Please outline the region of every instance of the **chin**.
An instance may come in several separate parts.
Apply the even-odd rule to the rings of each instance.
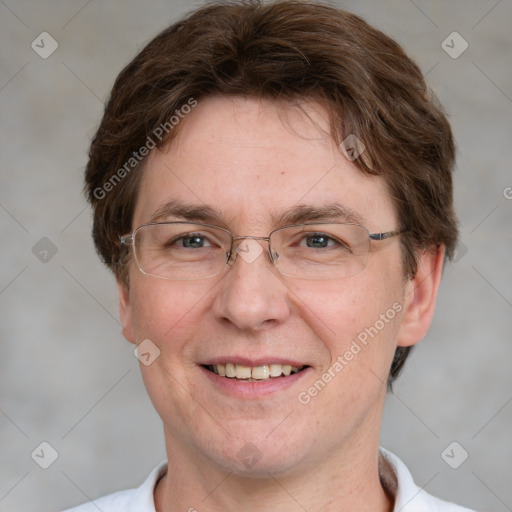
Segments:
[[[307,461],[308,445],[312,444],[312,440],[308,441],[300,436],[295,437],[284,431],[280,437],[277,432],[269,433],[268,426],[263,432],[245,431],[248,435],[238,435],[236,439],[231,438],[225,439],[221,449],[212,451],[207,455],[212,461],[225,470],[240,476],[244,476],[252,478],[268,478],[270,474],[274,476],[280,475],[284,476],[289,475],[299,470],[303,466],[307,468]],[[311,445],[309,450],[314,450]]]
[[[214,461],[225,470],[241,477],[245,477],[253,479],[268,479],[270,475],[275,476],[288,476],[298,471],[300,466],[301,458],[300,454],[290,452],[282,453],[281,451],[272,453],[267,449],[261,450],[252,444],[248,443],[235,453],[231,452],[220,460]]]

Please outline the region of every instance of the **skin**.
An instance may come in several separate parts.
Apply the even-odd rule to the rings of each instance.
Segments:
[[[353,276],[336,280],[312,281],[285,278],[278,273],[264,252],[250,264],[240,257],[221,276],[195,281],[170,281],[143,275],[132,260],[129,270],[129,288],[119,282],[120,311],[124,337],[134,344],[149,338],[162,352],[150,366],[140,366],[149,397],[163,421],[169,469],[155,490],[155,505],[158,512],[239,510],[250,511],[392,511],[393,501],[382,489],[378,471],[378,442],[387,378],[396,346],[411,346],[423,338],[430,325],[442,269],[443,248],[419,255],[418,272],[413,280],[403,279],[399,237],[372,243],[367,269]],[[319,103],[305,102],[300,109],[289,104],[229,97],[205,98],[186,118],[177,136],[166,149],[153,151],[147,159],[133,220],[133,228],[150,221],[157,209],[170,200],[211,207],[219,217],[211,222],[230,230],[235,235],[267,236],[276,226],[273,216],[299,204],[319,207],[334,200],[357,213],[370,232],[394,231],[399,223],[383,177],[366,177],[342,155],[328,134],[327,113]],[[200,365],[211,358],[237,355],[250,358],[279,357],[311,366],[291,385],[267,395],[241,398],[214,384]],[[403,308],[306,406],[296,398],[323,375],[364,329],[372,325],[397,302]],[[249,467],[237,454],[248,442],[253,444],[261,458]],[[172,216],[162,220],[181,220]]]

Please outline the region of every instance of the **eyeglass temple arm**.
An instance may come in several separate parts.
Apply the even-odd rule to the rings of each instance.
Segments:
[[[126,245],[133,244],[133,237],[134,236],[130,235],[119,236],[122,245]]]
[[[409,230],[402,230],[400,231],[392,231],[380,233],[373,233],[369,234],[369,239],[374,240],[378,241],[397,236],[404,233],[408,231]]]

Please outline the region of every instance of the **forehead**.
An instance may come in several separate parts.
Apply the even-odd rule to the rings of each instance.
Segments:
[[[299,106],[287,103],[235,97],[211,97],[201,101],[186,117],[176,138],[162,150],[153,150],[145,164],[134,217],[134,225],[164,219],[156,216],[166,210],[166,204],[177,203],[206,208],[216,217],[217,222],[235,229],[243,225],[264,230],[273,227],[295,208],[320,209],[333,204],[353,216],[345,220],[357,220],[372,228],[372,224],[394,222],[394,210],[383,178],[365,176],[339,150],[329,132],[329,119],[326,111],[319,103],[305,102]]]

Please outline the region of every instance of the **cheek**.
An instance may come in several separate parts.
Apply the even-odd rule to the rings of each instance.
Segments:
[[[183,342],[198,323],[207,307],[206,303],[209,299],[208,288],[197,282],[175,282],[159,280],[146,276],[142,276],[132,283],[132,323],[137,341],[148,338],[158,346],[160,350],[168,353],[179,352]]]
[[[179,322],[180,317],[184,316],[187,310],[192,310],[192,302],[193,298],[189,286],[184,286],[180,282],[164,280],[142,275],[132,285],[133,290],[132,299],[132,303],[134,306],[134,316],[137,328],[155,330],[168,329],[174,324]],[[196,293],[195,298],[197,303],[198,297]]]
[[[324,346],[329,355],[324,364],[331,365],[341,356],[345,361],[349,361],[351,366],[360,367],[360,371],[367,371],[371,368],[379,375],[385,374],[389,369],[394,352],[396,340],[400,325],[404,288],[399,278],[389,279],[385,277],[376,281],[363,273],[344,280],[340,280],[323,283],[320,290],[317,282],[313,288],[306,284],[296,288],[294,292],[300,300],[300,314],[314,331],[316,336],[323,341]]]
[[[168,424],[173,422],[165,416],[169,414],[169,403],[173,403],[174,411],[184,419],[188,417],[192,420],[193,412],[188,404],[193,383],[189,381],[189,370],[195,365],[188,342],[192,339],[207,306],[206,302],[209,298],[208,289],[196,282],[181,283],[142,277],[133,280],[131,284],[132,296],[132,321],[137,342],[148,339],[158,347],[159,356],[149,365],[140,364],[141,373],[149,396],[155,408]]]

